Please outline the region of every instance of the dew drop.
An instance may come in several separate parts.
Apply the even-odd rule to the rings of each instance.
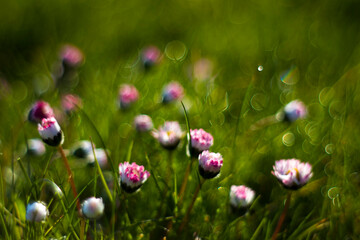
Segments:
[[[259,72],[263,71],[263,66],[261,65],[259,65],[257,69]]]

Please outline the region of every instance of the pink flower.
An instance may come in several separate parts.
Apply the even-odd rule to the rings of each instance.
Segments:
[[[64,140],[63,134],[59,125],[54,117],[49,117],[51,118],[46,118],[42,119],[42,123],[38,125],[38,130],[41,137],[44,142],[51,146],[58,146],[62,144]]]
[[[182,86],[182,85],[177,82],[173,81],[175,82],[170,82],[169,84],[164,87],[162,95],[162,102],[165,103],[169,103],[177,100],[181,100],[183,98],[184,94],[184,90]]]
[[[166,121],[162,127],[160,127],[158,131],[153,131],[152,134],[159,142],[164,148],[169,150],[173,150],[177,147],[180,142],[180,140],[184,135],[178,122],[174,121]]]
[[[284,108],[284,113],[285,115],[284,120],[292,122],[295,121],[300,118],[301,119],[306,117],[307,113],[307,109],[304,103],[298,100],[294,100],[287,104]]]
[[[223,159],[220,153],[209,152],[207,149],[200,154],[198,158],[199,160],[199,171],[200,175],[206,179],[210,179],[213,178],[218,175],[223,164]]]
[[[233,207],[238,208],[247,208],[253,201],[255,196],[255,192],[251,189],[243,185],[238,186],[234,185],[232,185],[230,191],[230,203]]]
[[[129,162],[119,163],[119,165],[120,182],[122,189],[129,193],[132,193],[138,190],[147,179],[149,178],[150,174],[148,171],[144,170],[144,168],[145,167],[137,165],[134,161],[132,164],[127,163]]]
[[[104,210],[104,204],[102,198],[100,198],[90,197],[83,202],[81,206],[81,209],[84,216],[89,219],[96,219],[100,218],[103,214]]]
[[[193,129],[195,130],[190,130],[191,140],[191,147],[190,152],[192,156],[197,157],[202,151],[207,150],[213,145],[213,136],[202,129]]]
[[[84,59],[83,53],[76,47],[72,45],[68,44],[62,47],[60,51],[59,56],[63,63],[68,66],[74,68],[79,66],[83,63]]]
[[[30,122],[37,123],[41,123],[42,119],[47,118],[54,117],[54,113],[53,110],[47,102],[41,101],[37,101],[32,107],[28,115],[28,119]]]
[[[143,50],[141,55],[141,59],[146,70],[147,69],[148,69],[159,62],[161,57],[161,53],[159,49],[157,47],[153,46],[149,46]]]
[[[131,104],[132,104],[138,100],[139,96],[138,90],[135,87],[135,86],[128,84],[124,84],[120,87],[119,94],[120,107],[123,109],[129,108]]]
[[[282,184],[284,188],[294,190],[298,189],[305,185],[309,180],[312,176],[312,166],[308,163],[303,163],[297,159],[289,159],[287,160],[282,160],[276,161],[273,167],[273,171],[271,172]]]
[[[141,132],[145,132],[150,131],[153,127],[152,118],[147,115],[137,115],[134,120],[134,126],[137,131]]]
[[[76,111],[77,108],[82,106],[82,101],[80,97],[76,95],[68,94],[62,97],[61,103],[62,107],[67,114],[68,112],[68,114],[74,111]]]

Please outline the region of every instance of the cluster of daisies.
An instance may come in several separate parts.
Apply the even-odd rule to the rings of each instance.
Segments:
[[[190,135],[189,152],[192,158],[198,160],[198,172],[205,179],[211,179],[218,176],[223,165],[223,158],[221,154],[209,151],[210,147],[214,145],[214,137],[203,129],[190,129]],[[47,102],[37,101],[31,109],[28,116],[29,121],[38,125],[38,131],[44,143],[54,147],[61,146],[64,140],[64,135],[55,117],[54,111]],[[151,117],[147,115],[139,115],[134,118],[134,128],[140,132],[151,132],[152,136],[157,140],[164,149],[171,151],[176,149],[185,134],[182,130],[179,123],[175,121],[167,121],[155,131]],[[296,190],[305,185],[312,176],[312,166],[308,163],[304,163],[296,159],[276,160],[272,173],[286,189]],[[139,190],[151,174],[142,166],[138,165],[134,162],[119,163],[119,182],[122,189],[128,193],[133,193]],[[82,54],[71,46],[66,46],[63,50],[56,79],[69,78],[71,74],[84,60]],[[233,184],[230,188],[230,207],[244,214],[255,198],[255,191],[243,185],[237,186]],[[100,166],[105,166],[107,162],[107,151],[100,148],[95,148],[94,144],[88,141],[81,141],[72,152],[73,156],[88,159],[90,163],[94,163],[94,152]],[[306,116],[306,107],[300,100],[294,100],[286,105],[281,112],[281,120],[292,122]],[[104,211],[104,204],[101,198],[92,197],[85,200],[81,206],[82,215],[89,219],[95,219],[101,217]],[[118,100],[120,109],[128,109],[139,99],[139,93],[135,86],[128,84],[120,85]],[[185,89],[177,82],[171,82],[163,88],[162,97],[162,103],[166,104],[183,99]],[[31,203],[27,206],[26,220],[31,221],[44,221],[49,213],[44,202],[39,201]],[[141,58],[146,69],[157,63],[161,57],[158,49],[151,47],[144,51]],[[65,112],[71,112],[82,104],[80,99],[74,95],[68,94],[63,97],[62,104]],[[28,145],[28,150],[36,154],[45,151],[45,147],[35,140]]]

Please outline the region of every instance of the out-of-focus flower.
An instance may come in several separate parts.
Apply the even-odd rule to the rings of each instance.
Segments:
[[[42,140],[37,138],[35,139],[29,139],[27,142],[27,150],[26,154],[34,156],[40,156],[44,154],[46,150],[46,149]]]
[[[129,162],[119,163],[119,165],[120,183],[122,188],[127,192],[132,193],[139,189],[145,181],[149,178],[150,174],[148,171],[144,170],[144,168],[145,167],[137,165],[134,161],[132,164],[127,163]]]
[[[49,214],[48,210],[45,204],[45,203],[38,201],[39,202],[34,202],[27,205],[26,212],[26,219],[27,221],[36,222],[40,222],[44,221]]]
[[[210,179],[216,177],[220,172],[220,170],[223,164],[223,159],[221,154],[219,153],[209,152],[207,149],[200,154],[198,158],[199,160],[199,172],[202,177],[206,179]]]
[[[101,168],[106,168],[108,163],[107,159],[106,150],[105,150],[101,148],[96,148],[98,149],[94,149],[95,155],[98,162]],[[88,154],[87,157],[86,156],[89,165],[93,165],[95,164],[95,160],[93,152],[91,151],[92,152]]]
[[[104,211],[104,204],[102,198],[100,198],[90,197],[83,202],[81,206],[82,213],[86,218],[91,219],[96,219],[100,218],[103,215]]]
[[[37,101],[32,107],[28,115],[28,120],[33,123],[41,123],[43,118],[49,118],[54,117],[54,114],[53,110],[47,102],[43,101]]]
[[[49,202],[55,199],[61,199],[64,195],[61,189],[52,181],[48,179],[43,179],[42,182],[41,187],[42,185],[40,199],[41,199],[46,202]]]
[[[209,59],[203,58],[201,59],[200,59],[194,63],[193,72],[194,78],[200,80],[205,80],[210,78],[213,70],[213,64]]]
[[[243,185],[238,186],[234,185],[232,185],[230,191],[230,202],[231,206],[237,209],[246,208],[244,209],[248,208],[253,201],[255,196],[255,192],[251,189]]]
[[[134,120],[134,125],[135,129],[139,132],[145,132],[150,131],[153,127],[152,118],[147,115],[137,115]]]
[[[164,87],[162,94],[162,102],[166,104],[177,100],[181,100],[183,98],[184,94],[184,90],[181,84],[177,82],[173,81],[175,82],[171,82]]]
[[[62,144],[64,140],[63,134],[61,129],[59,125],[54,117],[49,117],[51,118],[45,118],[43,119],[41,124],[38,124],[38,130],[41,137],[43,141],[47,144],[51,146],[58,146]]]
[[[75,157],[82,158],[87,158],[88,156],[93,154],[91,142],[86,140],[82,140],[82,141],[77,142],[73,148],[72,153]],[[93,147],[95,148],[95,144],[92,145],[94,145]]]
[[[294,190],[298,189],[305,185],[309,180],[312,176],[312,166],[308,163],[303,163],[297,159],[289,159],[287,160],[282,160],[276,161],[273,167],[273,171],[271,173],[277,178],[284,188]]]
[[[152,134],[159,142],[164,148],[169,150],[173,150],[177,147],[180,142],[181,138],[184,136],[184,132],[182,132],[181,128],[178,122],[174,121],[166,121],[163,126],[162,126],[157,130],[153,131]]]
[[[141,60],[145,69],[149,69],[153,66],[159,63],[161,58],[161,52],[157,47],[153,46],[149,46],[142,51],[141,56]]]
[[[75,68],[80,66],[84,61],[84,56],[81,50],[74,46],[69,44],[67,44],[62,47],[59,54],[59,57],[63,64],[69,67]]]
[[[119,98],[120,108],[125,109],[129,108],[130,106],[138,100],[139,96],[138,90],[135,87],[135,86],[128,84],[122,84],[119,90]]]
[[[300,118],[301,119],[306,117],[307,113],[307,109],[304,103],[298,100],[294,100],[287,104],[284,108],[284,120],[286,121],[293,122]]]
[[[191,156],[192,156],[197,158],[200,153],[205,150],[209,150],[209,149],[213,144],[213,136],[202,129],[196,129],[192,130],[191,128],[190,132],[191,138],[191,145],[190,152]]]
[[[61,104],[64,111],[68,114],[69,114],[72,112],[76,111],[77,108],[82,106],[82,101],[80,97],[76,95],[68,94],[67,94],[63,96],[61,100]]]

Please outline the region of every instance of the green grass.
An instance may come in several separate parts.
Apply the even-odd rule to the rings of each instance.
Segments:
[[[268,1],[136,1],[18,1],[1,1],[0,18],[0,107],[2,114],[0,120],[0,239],[43,239],[55,238],[80,239],[81,222],[62,161],[55,148],[48,147],[44,156],[33,157],[21,155],[21,148],[25,146],[26,139],[39,137],[36,127],[25,120],[28,109],[38,98],[48,101],[55,110],[65,135],[64,149],[69,149],[79,140],[92,140],[97,146],[108,149],[112,165],[102,170],[85,166],[78,159],[68,157],[81,201],[91,196],[102,197],[105,203],[105,215],[95,222],[86,220],[85,233],[95,239],[160,239],[169,223],[173,223],[167,239],[190,239],[197,235],[202,239],[270,239],[283,209],[287,193],[271,173],[274,162],[279,159],[298,158],[313,165],[313,177],[307,185],[293,193],[289,210],[278,239],[360,239],[359,220],[360,162],[358,158],[360,143],[359,121],[360,87],[359,3],[351,0],[340,1]],[[220,177],[205,181],[194,204],[188,223],[181,235],[177,232],[199,182],[196,160],[194,161],[182,205],[177,206],[179,191],[189,159],[186,153],[187,139],[183,138],[179,146],[171,156],[173,173],[168,176],[169,155],[150,134],[137,134],[132,126],[133,117],[141,113],[150,114],[156,128],[168,120],[179,121],[186,132],[188,124],[193,128],[203,128],[214,136],[214,145],[210,150],[223,154],[224,162]],[[70,92],[80,96],[84,102],[82,110],[69,116],[63,114],[60,104],[62,90],[54,87],[51,72],[59,47],[64,43],[71,43],[79,47],[87,57],[85,63],[78,71],[78,85]],[[126,194],[118,187],[118,164],[128,160],[143,165],[152,175],[137,194]],[[255,131],[249,130],[255,122],[275,114],[292,99],[300,99],[306,103],[309,113],[308,118],[291,123],[278,123],[261,126]],[[256,199],[247,215],[240,217],[229,212],[229,186],[242,184],[251,187],[256,193]],[[183,101],[187,116],[180,102],[166,105],[159,104],[163,85],[173,80],[180,82],[187,92]],[[118,110],[116,103],[118,88],[123,83],[135,84],[140,93],[140,100],[127,111]],[[138,59],[139,52],[147,45],[157,45],[164,54],[161,64],[146,72],[141,69]],[[47,199],[50,214],[45,223],[32,224],[25,220],[26,207],[29,202]],[[209,58],[213,63],[212,78],[201,82],[188,73],[199,58]],[[53,181],[62,191],[65,196],[53,199],[44,192],[44,178]],[[168,44],[175,40],[182,42],[186,47],[186,57],[180,61],[173,61],[168,58],[183,49],[171,49]],[[290,70],[285,81],[295,83],[290,85],[281,81],[281,76]],[[257,71],[259,65],[263,65],[263,71]]]

